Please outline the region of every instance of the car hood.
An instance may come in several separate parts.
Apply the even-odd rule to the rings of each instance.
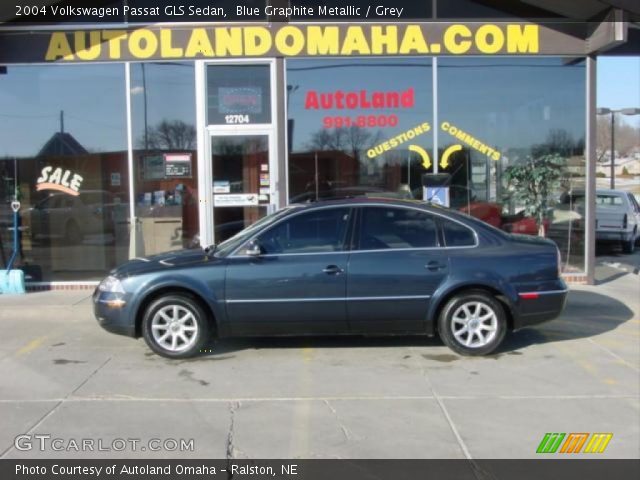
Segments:
[[[200,248],[194,249],[186,249],[167,252],[146,257],[138,257],[128,261],[115,269],[114,274],[120,277],[124,277],[157,271],[163,271],[169,269],[181,268],[214,261],[217,260],[212,256],[207,254]]]

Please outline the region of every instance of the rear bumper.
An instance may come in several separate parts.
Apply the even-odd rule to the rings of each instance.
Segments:
[[[632,239],[633,233],[632,231],[596,231],[596,242],[615,242],[628,241]]]
[[[562,280],[559,280],[557,288],[544,290],[522,291],[518,293],[518,314],[514,320],[514,330],[529,326],[538,324],[555,319],[561,314],[565,307],[568,294],[568,289]]]

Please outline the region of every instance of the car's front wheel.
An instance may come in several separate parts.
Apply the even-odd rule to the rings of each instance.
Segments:
[[[471,291],[461,293],[450,299],[442,310],[438,320],[438,325],[440,337],[446,345],[458,354],[471,356],[486,355],[492,352],[500,345],[504,338],[507,330],[507,318],[502,304],[490,294],[482,291]]]
[[[142,331],[144,339],[150,348],[159,355],[169,358],[186,358],[194,356],[201,351],[209,340],[211,331],[209,318],[206,312],[196,300],[190,296],[182,294],[171,294],[160,297],[152,302],[145,311],[142,323]]]

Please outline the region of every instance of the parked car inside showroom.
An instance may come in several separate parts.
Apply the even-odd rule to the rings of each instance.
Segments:
[[[78,197],[62,193],[53,193],[48,195],[26,211],[25,218],[25,225],[35,240],[43,240],[60,239],[70,245],[80,244],[87,235],[113,235],[117,218],[126,217],[127,204],[120,202],[120,198],[109,192],[100,190],[85,190]]]
[[[169,358],[190,357],[201,351],[213,337],[285,335],[350,334],[371,335],[394,334],[439,335],[446,345],[461,355],[487,355],[499,347],[507,332],[556,318],[564,307],[568,289],[559,274],[559,252],[553,242],[537,237],[509,234],[467,215],[417,201],[382,198],[356,198],[290,206],[266,217],[217,246],[180,251],[131,260],[111,272],[96,288],[93,297],[95,315],[100,325],[110,332],[143,338],[154,352]]]

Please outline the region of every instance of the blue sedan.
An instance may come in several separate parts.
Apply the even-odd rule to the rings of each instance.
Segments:
[[[486,355],[497,349],[508,331],[554,319],[563,311],[568,290],[560,275],[560,257],[555,243],[541,238],[508,234],[468,216],[415,201],[363,198],[291,206],[264,218],[220,245],[200,249],[177,251],[132,260],[115,269],[95,290],[93,297],[95,315],[100,325],[110,332],[143,338],[154,352],[169,358],[183,358],[199,354],[213,337],[338,334],[376,335],[391,334],[438,335],[453,351],[463,355]]]

